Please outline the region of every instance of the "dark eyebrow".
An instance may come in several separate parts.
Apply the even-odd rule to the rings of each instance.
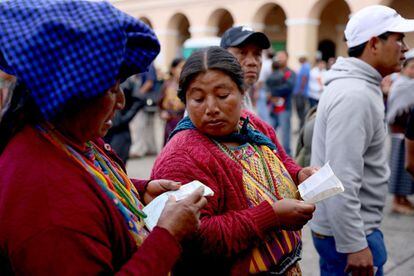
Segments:
[[[222,89],[229,89],[231,87],[228,83],[224,82],[223,82],[221,83],[220,83],[213,87],[213,90]],[[191,87],[188,91],[189,92],[203,92],[205,91],[201,88],[196,86]]]
[[[395,33],[393,34],[397,34],[400,39],[401,39],[405,38],[405,34],[403,33]]]
[[[215,89],[227,88],[231,87],[227,84],[225,83],[222,83],[218,84],[218,85],[213,88]]]
[[[189,92],[195,92],[199,91],[203,92],[203,89],[200,88],[196,86],[193,87],[192,86],[190,90],[189,88]]]

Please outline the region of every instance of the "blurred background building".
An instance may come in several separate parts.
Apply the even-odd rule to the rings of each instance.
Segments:
[[[271,41],[274,50],[285,49],[290,53],[290,67],[298,68],[297,57],[306,56],[311,61],[318,55],[327,61],[329,57],[346,56],[346,46],[343,33],[347,20],[351,14],[366,6],[374,4],[383,4],[396,9],[403,17],[414,18],[414,0],[253,0],[111,0],[113,4],[122,10],[144,21],[154,29],[162,45],[162,50],[156,62],[161,68],[166,69],[173,58],[180,56],[188,56],[192,49],[217,44],[220,37],[226,29],[234,25],[245,25],[267,34]],[[409,35],[406,40],[409,46],[414,46],[414,35]]]

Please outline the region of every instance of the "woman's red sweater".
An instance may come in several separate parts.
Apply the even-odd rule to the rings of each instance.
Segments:
[[[141,246],[137,247],[127,228],[125,220],[91,175],[67,157],[66,153],[52,145],[31,127],[26,127],[12,139],[0,157],[0,275],[16,274],[21,275],[92,275],[105,274],[154,275],[167,275],[181,253],[181,247],[166,229],[156,227]]]
[[[221,275],[225,274],[242,275],[248,274],[251,248],[270,230],[274,230],[278,223],[278,219],[272,207],[267,201],[253,208],[248,208],[248,201],[243,186],[243,175],[241,166],[232,160],[224,153],[207,137],[195,129],[180,131],[169,141],[155,162],[151,178],[165,178],[187,183],[193,180],[198,180],[211,188],[214,192],[214,196],[208,198],[208,203],[201,213],[201,223],[198,235],[193,239],[186,242],[181,262],[177,266],[175,270],[177,274],[198,275]],[[297,174],[301,168],[287,155],[278,141],[274,129],[253,115],[245,111],[241,116],[245,117],[249,115],[250,121],[255,128],[269,137],[277,147],[278,151],[277,155],[283,163],[293,179],[297,184]]]

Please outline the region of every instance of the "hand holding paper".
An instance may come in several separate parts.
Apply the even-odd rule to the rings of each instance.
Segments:
[[[170,196],[166,203],[157,223],[157,226],[161,227],[167,230],[177,241],[181,241],[185,237],[193,233],[197,230],[199,226],[199,222],[200,210],[204,207],[207,202],[206,198],[203,195],[204,191],[204,187],[199,187],[192,193],[187,197],[180,201],[176,201],[174,197]]]
[[[177,202],[182,200],[186,198],[196,190],[200,187],[204,188],[203,196],[209,196],[215,193],[208,187],[198,181],[193,181],[185,185],[181,186],[181,188],[175,191],[171,191],[164,193],[157,197],[146,206],[143,210],[146,215],[147,213],[147,218],[144,219],[146,225],[149,230],[151,230],[156,226],[162,212],[170,195],[174,196]]]
[[[315,205],[294,199],[283,199],[277,201],[273,203],[273,209],[277,216],[279,225],[280,228],[286,230],[299,230],[310,220],[315,209]]]
[[[341,182],[335,175],[329,165],[328,161],[319,171],[314,174],[301,183],[298,188],[301,196],[304,201],[310,203],[315,203],[335,195],[344,191],[344,188]]]
[[[321,168],[318,167],[305,167],[301,169],[298,174],[298,182],[301,183],[307,179],[309,177],[315,173]]]

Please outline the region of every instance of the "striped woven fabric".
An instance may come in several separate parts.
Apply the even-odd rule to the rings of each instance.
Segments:
[[[250,207],[256,206],[265,200],[271,204],[281,198],[297,198],[297,188],[283,164],[274,153],[272,150],[265,146],[258,147],[248,144],[224,150],[233,160],[238,162],[242,165],[244,186],[249,202]],[[262,272],[268,272],[283,273],[287,270],[300,259],[301,247],[301,231],[295,231],[275,230],[267,235],[265,239],[257,247],[252,250],[252,256],[250,266],[250,273],[254,274]]]
[[[301,244],[301,235],[300,231],[287,231],[283,230],[279,232],[275,231],[269,234],[261,244],[253,250],[252,255],[249,272],[253,274],[270,271],[271,272],[283,273],[300,258]]]

